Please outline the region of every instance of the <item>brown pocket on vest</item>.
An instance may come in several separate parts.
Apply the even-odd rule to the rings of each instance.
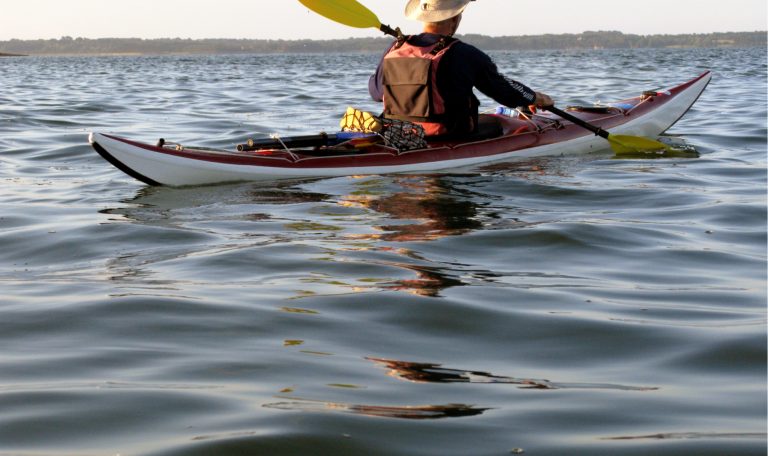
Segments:
[[[405,58],[393,58],[385,59],[383,66],[384,99],[385,103],[385,114],[389,115],[426,118],[430,116],[430,92],[429,79],[431,68],[431,61],[425,59]]]

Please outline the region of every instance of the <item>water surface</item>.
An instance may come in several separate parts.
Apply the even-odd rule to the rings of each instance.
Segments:
[[[366,95],[367,77],[377,63],[377,55],[6,58],[0,61],[0,365],[0,455],[340,455],[503,455],[524,452],[531,455],[763,455],[766,450],[766,67],[765,49],[494,53],[504,72],[552,95],[562,105],[619,99],[682,82],[712,68],[713,82],[692,110],[668,132],[698,148],[699,159],[617,160],[609,152],[497,165],[461,174],[409,176],[354,176],[330,179],[151,189],[112,168],[87,145],[87,133],[96,129],[154,142],[158,138],[220,148],[269,133],[301,134],[334,128],[347,105],[378,111]]]

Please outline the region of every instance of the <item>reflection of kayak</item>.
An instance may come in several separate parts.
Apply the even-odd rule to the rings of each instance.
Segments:
[[[161,143],[151,145],[100,133],[91,133],[89,140],[98,153],[115,166],[131,176],[151,185],[191,185],[238,181],[312,177],[327,177],[360,174],[414,173],[448,171],[493,162],[526,157],[583,153],[608,148],[607,141],[548,112],[527,116],[492,115],[502,127],[502,136],[464,138],[460,141],[447,139],[430,141],[428,148],[402,152],[381,143],[370,144],[370,139],[326,134],[258,141],[247,151],[201,148]],[[709,71],[690,81],[668,90],[647,92],[640,96],[598,106],[570,108],[571,113],[614,134],[656,137],[673,125],[699,97],[711,78]]]

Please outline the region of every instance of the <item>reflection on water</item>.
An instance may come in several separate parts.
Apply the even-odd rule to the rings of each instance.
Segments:
[[[521,388],[542,389],[548,390],[570,388],[599,389],[612,389],[642,391],[651,391],[659,389],[654,387],[635,387],[622,385],[575,383],[560,383],[542,379],[518,378],[494,375],[486,372],[462,370],[445,368],[438,364],[418,363],[368,357],[367,359],[389,369],[388,376],[419,383],[468,383],[491,384],[509,384],[522,385]]]
[[[389,369],[388,375],[401,379],[416,382],[443,383],[505,383],[523,385],[528,388],[545,389],[555,389],[548,380],[523,379],[493,375],[487,372],[471,371],[444,368],[439,364],[417,363],[375,358],[366,358],[373,362]]]
[[[380,240],[400,242],[433,240],[448,236],[460,235],[482,227],[482,222],[477,219],[477,206],[469,199],[459,200],[451,194],[455,191],[445,178],[430,176],[418,176],[414,177],[393,177],[393,183],[402,189],[383,195],[377,195],[375,191],[365,191],[365,187],[361,186],[359,191],[341,198],[340,204],[359,205],[388,216],[388,223],[377,227],[383,234],[376,236]]]
[[[679,440],[702,439],[755,439],[764,440],[768,437],[768,433],[708,433],[691,432],[687,433],[664,433],[648,435],[634,436],[607,437],[603,440]]]
[[[116,283],[132,284],[140,280],[143,288],[172,289],[174,284],[153,279],[153,267],[190,257],[202,258],[229,253],[243,253],[250,249],[294,241],[302,236],[330,241],[323,246],[327,261],[344,262],[343,252],[379,251],[387,253],[388,259],[374,262],[382,266],[398,268],[413,274],[413,278],[364,280],[355,284],[340,282],[336,276],[320,274],[304,279],[303,283],[331,284],[344,289],[341,293],[355,293],[385,290],[407,292],[422,296],[439,297],[443,289],[469,284],[447,268],[442,268],[408,248],[391,246],[387,243],[399,243],[433,241],[450,236],[458,236],[483,227],[485,220],[493,220],[497,216],[490,212],[481,214],[471,195],[461,195],[445,177],[423,176],[396,176],[386,181],[386,191],[364,181],[355,181],[350,194],[334,195],[304,190],[308,182],[279,182],[271,187],[244,184],[232,186],[180,189],[148,187],[140,189],[133,198],[122,202],[127,206],[101,210],[116,222],[125,221],[172,231],[173,243],[139,250],[122,252],[105,265]],[[199,223],[220,212],[219,196],[228,198],[226,219],[242,222],[242,232],[222,232],[209,225]],[[324,222],[293,218],[290,205],[314,207],[317,214],[327,214]],[[370,234],[350,233],[348,227],[357,223],[361,213],[384,223],[369,226]],[[482,280],[493,280],[494,272],[474,270],[471,275]],[[295,298],[315,297],[323,294],[302,290]],[[211,238],[220,238],[216,243],[211,243]],[[232,207],[239,207],[241,211],[233,212]]]
[[[375,417],[394,418],[416,420],[429,420],[445,418],[456,418],[480,415],[490,408],[478,408],[472,405],[458,404],[407,406],[383,406],[352,404],[329,402],[317,402],[304,400],[267,403],[263,407],[276,409],[309,412],[338,412]]]
[[[438,268],[400,263],[388,263],[414,272],[417,276],[412,279],[404,279],[395,281],[390,284],[382,284],[381,287],[388,290],[408,292],[419,296],[436,297],[441,297],[440,292],[450,287],[467,285],[467,283],[457,278],[449,276],[450,274]]]
[[[447,237],[464,235],[474,230],[486,228],[490,221],[498,219],[498,215],[491,211],[481,211],[475,200],[488,196],[466,192],[457,188],[449,176],[393,176],[387,180],[386,192],[376,185],[376,181],[358,183],[354,192],[337,198],[337,203],[343,206],[363,207],[384,217],[383,222],[374,226],[375,234],[352,236],[357,240],[368,240],[377,241],[375,249],[403,256],[405,261],[387,261],[387,265],[405,269],[415,273],[415,277],[377,284],[379,288],[394,291],[403,291],[425,297],[441,297],[441,291],[451,287],[463,286],[470,284],[450,268],[435,267],[434,262],[422,257],[416,252],[404,247],[392,247],[385,243],[402,243],[435,241]],[[496,275],[490,271],[473,271],[472,276],[486,281]],[[413,264],[415,260],[427,264]]]

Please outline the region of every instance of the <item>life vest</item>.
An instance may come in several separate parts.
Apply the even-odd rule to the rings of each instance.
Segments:
[[[424,128],[426,135],[436,135],[448,133],[445,123],[445,102],[437,87],[436,77],[440,62],[446,52],[459,40],[449,37],[443,37],[433,45],[424,47],[412,45],[409,41],[412,36],[395,44],[384,57],[382,65],[383,84],[384,118],[410,121],[419,124]]]

